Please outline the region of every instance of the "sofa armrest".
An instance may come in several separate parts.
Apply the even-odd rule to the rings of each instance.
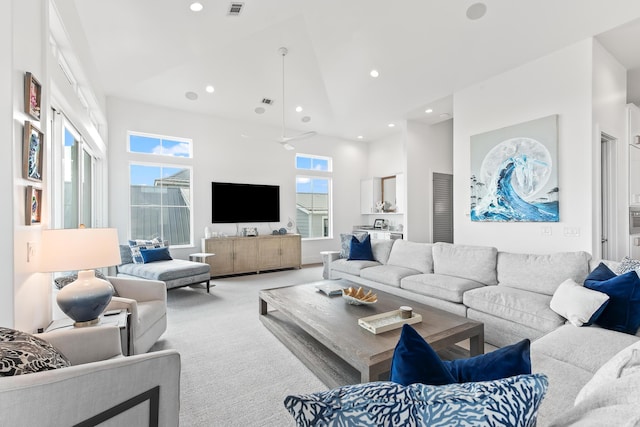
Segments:
[[[122,356],[120,329],[115,326],[105,326],[93,327],[89,327],[65,329],[56,330],[36,335],[53,345],[55,348],[68,358],[72,365],[77,365],[109,359],[120,356]]]
[[[120,404],[151,390],[155,387],[159,387],[159,426],[177,426],[179,421],[180,389],[180,354],[174,350],[165,350],[150,353],[101,361],[36,373],[3,378],[0,382],[0,411],[3,425],[42,426],[46,425],[65,426],[75,425],[113,408]],[[149,401],[145,400],[131,409],[124,412],[117,416],[117,425],[149,425]],[[108,420],[113,423],[115,418]]]
[[[116,277],[110,276],[106,278],[113,285],[119,296],[136,300],[137,301],[141,301],[162,300],[166,302],[166,284],[162,281]]]

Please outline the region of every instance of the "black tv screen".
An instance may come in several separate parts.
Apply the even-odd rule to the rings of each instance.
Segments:
[[[233,183],[212,182],[212,223],[243,223],[266,222],[280,222],[280,215],[279,185],[264,185]]]

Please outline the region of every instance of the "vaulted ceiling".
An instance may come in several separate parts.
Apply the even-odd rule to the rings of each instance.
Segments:
[[[282,58],[277,50],[284,45],[290,52],[285,58],[286,128],[354,139],[361,134],[365,140],[377,139],[393,131],[387,126],[410,118],[432,123],[449,118],[440,114],[452,114],[452,93],[465,87],[589,37],[604,33],[640,17],[640,1],[632,0],[485,0],[486,14],[477,21],[467,18],[467,9],[474,1],[444,0],[244,0],[240,16],[229,16],[230,1],[200,0],[205,9],[196,13],[189,10],[190,0],[55,0],[69,36],[82,46],[90,59],[85,63],[92,80],[105,94],[174,108],[272,125],[279,130],[282,112]],[[605,47],[626,58],[626,66],[640,67],[637,39],[619,31],[602,35]],[[368,75],[373,68],[381,73],[376,79]],[[197,100],[187,100],[186,92],[196,93]],[[262,104],[263,97],[273,100],[273,105]],[[211,84],[216,90],[210,94],[204,89]],[[256,114],[256,107],[264,107],[264,113]],[[297,105],[304,107],[301,113],[293,110]]]

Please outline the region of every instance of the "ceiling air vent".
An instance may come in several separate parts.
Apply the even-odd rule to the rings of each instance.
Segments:
[[[263,98],[261,102],[263,104],[269,105],[273,105],[275,101],[271,99],[267,98]]]
[[[240,15],[241,12],[244,5],[244,3],[238,2],[232,2],[229,7],[228,14],[230,16],[236,16]]]

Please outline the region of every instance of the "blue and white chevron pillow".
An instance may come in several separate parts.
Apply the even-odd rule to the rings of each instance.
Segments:
[[[406,386],[390,382],[375,382],[346,386],[323,392],[285,397],[284,405],[293,416],[298,426],[454,426],[471,426],[475,427],[492,426],[533,427],[536,423],[537,412],[548,386],[547,376],[541,374],[515,376],[493,381],[455,384],[436,386],[417,384]]]
[[[148,249],[161,248],[167,246],[161,241],[157,238],[155,238],[151,240],[130,240],[128,241],[133,261],[136,264],[143,264],[144,262],[143,258],[140,251],[141,248]]]

